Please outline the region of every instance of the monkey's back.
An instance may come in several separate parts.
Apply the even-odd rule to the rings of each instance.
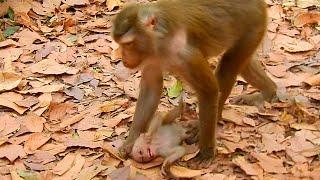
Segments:
[[[156,15],[159,17],[161,25],[170,30],[167,32],[174,32],[174,29],[180,28],[187,28],[188,36],[188,41],[202,50],[205,55],[212,56],[220,54],[224,50],[232,47],[236,41],[252,31],[258,32],[263,35],[265,31],[266,21],[266,5],[263,0],[161,0],[156,3],[158,8],[160,8]]]

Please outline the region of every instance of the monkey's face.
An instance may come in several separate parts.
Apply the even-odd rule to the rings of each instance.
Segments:
[[[149,142],[148,144],[148,140],[147,140],[142,136],[140,135],[135,142],[132,150],[131,155],[134,160],[138,162],[145,163],[145,162],[149,162],[154,159],[155,159],[155,152],[151,147]]]

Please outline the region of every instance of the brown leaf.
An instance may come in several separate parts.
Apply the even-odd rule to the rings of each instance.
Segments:
[[[39,99],[38,98],[33,96],[30,96],[22,100],[15,101],[14,103],[15,103],[20,106],[24,107],[29,108],[38,103],[39,103]]]
[[[94,148],[98,148],[103,146],[103,141],[92,141],[84,139],[72,139],[68,140],[65,144],[70,147],[77,146],[81,147]]]
[[[31,111],[32,111],[39,116],[41,116],[42,113],[47,110],[52,100],[52,97],[50,93],[45,93],[41,95],[37,98],[39,99],[39,103],[32,108]]]
[[[67,103],[53,103],[50,105],[49,118],[51,120],[57,121],[62,120],[68,115],[69,115],[75,112],[76,110],[75,104],[74,104],[70,102],[65,102]]]
[[[319,12],[311,11],[305,11],[307,12],[302,12],[295,16],[297,17],[294,18],[294,22],[293,22],[296,27],[301,27],[307,24],[312,24],[316,23],[320,24],[320,14]]]
[[[52,169],[54,174],[61,175],[68,171],[71,168],[76,157],[76,154],[72,153],[68,153],[62,160],[58,162],[56,166]]]
[[[25,150],[24,152],[23,146],[19,145],[16,145],[11,144],[7,145],[4,145],[0,146],[0,158],[6,157],[7,158],[12,162],[19,157],[22,158],[24,158],[26,155]]]
[[[68,67],[62,64],[60,64],[54,60],[52,59],[45,59],[31,66],[30,70],[34,73],[47,74],[52,74],[56,75],[66,73],[68,71]]]
[[[37,115],[33,113],[28,113],[26,116],[22,117],[22,125],[24,125],[29,131],[30,132],[42,132],[43,128],[43,124],[46,122],[45,118],[41,117],[40,117]]]
[[[122,4],[120,0],[107,0],[106,3],[108,10],[111,11],[115,9],[117,7],[121,6],[121,4]]]
[[[285,149],[285,146],[283,144],[279,144],[284,140],[284,136],[282,136],[278,134],[269,134],[263,133],[262,136],[262,142],[264,146],[264,149],[269,153],[280,151]]]
[[[98,165],[93,165],[89,167],[82,169],[79,174],[77,180],[88,180],[93,178],[102,171],[108,168],[107,166],[104,166],[100,164],[96,164]]]
[[[21,100],[24,98],[21,95],[13,92],[8,92],[0,94],[0,106],[4,106],[10,108],[14,110],[20,114],[23,114],[27,109],[28,108],[18,106],[13,102]]]
[[[62,84],[54,84],[50,85],[47,85],[40,87],[28,90],[20,91],[18,92],[23,94],[32,93],[30,94],[36,93],[43,92],[41,93],[46,93],[57,92],[63,90],[64,85]]]
[[[13,39],[6,39],[8,40],[1,41],[0,44],[0,48],[2,48],[8,46],[14,46],[12,45],[17,46],[21,46],[21,44],[17,42],[12,40]]]
[[[175,166],[171,166],[170,169],[171,173],[176,177],[181,178],[193,178],[201,175],[202,173],[203,175],[203,170],[197,170],[189,169],[185,167],[177,166],[173,165]]]
[[[8,114],[6,113],[0,113],[0,123],[1,121],[0,137],[1,137],[5,136],[16,131],[20,128],[20,123],[14,118]]]
[[[3,91],[9,90],[13,89],[18,86],[22,79],[22,77],[20,75],[13,72],[6,72],[0,71],[0,92]]]
[[[253,164],[246,161],[246,159],[242,156],[237,156],[236,158],[232,159],[232,162],[236,164],[238,166],[243,170],[244,170],[247,175],[263,176],[261,175],[263,175],[263,171],[257,164]]]
[[[136,167],[136,168],[143,169],[148,169],[156,167],[162,164],[164,159],[160,157],[159,157],[155,159],[154,159],[151,161],[147,163],[140,163],[133,160],[131,160],[132,165]]]
[[[33,133],[27,140],[24,145],[24,149],[27,154],[32,154],[39,148],[44,144],[51,138],[50,135],[48,135],[41,133]]]
[[[263,153],[252,153],[253,157],[254,157],[259,160],[258,164],[263,168],[263,170],[269,173],[287,173],[287,171],[283,164],[283,160],[276,158],[271,157]]]
[[[76,178],[84,165],[86,160],[84,157],[79,154],[77,154],[71,168],[65,173],[63,175],[53,179],[55,180],[59,180],[74,179]]]
[[[88,43],[86,45],[87,48],[90,49],[98,51],[100,53],[110,54],[112,50],[110,47],[110,43],[103,39],[98,39],[96,42]]]
[[[304,82],[305,83],[311,86],[320,86],[320,74],[319,74],[312,76],[306,79]]]
[[[81,5],[91,4],[89,2],[89,0],[62,0],[62,2],[70,6]]]
[[[13,37],[18,38],[19,38],[19,39],[18,43],[22,45],[22,46],[26,45],[25,46],[33,44],[33,43],[35,40],[39,40],[44,41],[44,37],[43,39],[38,33],[31,31],[29,29],[25,29],[18,33],[15,33]]]

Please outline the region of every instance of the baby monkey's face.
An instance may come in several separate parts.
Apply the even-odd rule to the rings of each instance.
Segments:
[[[146,134],[141,134],[136,140],[133,147],[131,154],[131,156],[135,161],[143,163],[152,161],[156,157],[155,150],[151,147],[150,143],[151,145],[150,139],[149,139],[144,135]]]

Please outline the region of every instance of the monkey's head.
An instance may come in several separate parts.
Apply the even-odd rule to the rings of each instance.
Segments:
[[[130,4],[121,11],[116,17],[113,23],[112,34],[113,39],[120,45],[120,49],[121,51],[123,64],[127,67],[132,69],[137,67],[146,59],[150,58],[154,53],[154,42],[156,19],[153,11],[151,6],[147,6],[140,4]]]
[[[135,161],[145,163],[145,162],[149,162],[156,158],[156,151],[150,146],[150,142],[145,136],[145,134],[141,134],[136,140],[133,146],[133,148],[131,152],[131,156]]]

